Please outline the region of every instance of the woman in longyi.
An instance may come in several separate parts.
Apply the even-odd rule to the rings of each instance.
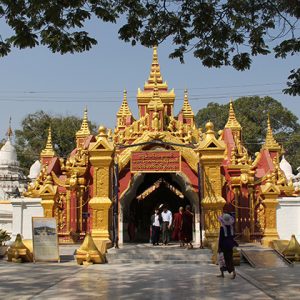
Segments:
[[[232,278],[233,280],[236,276],[236,274],[233,261],[233,248],[239,245],[237,243],[234,239],[234,230],[233,226],[234,222],[234,218],[230,215],[226,213],[225,212],[222,216],[218,217],[219,220],[221,224],[220,229],[219,241],[218,250],[218,256],[223,259],[219,259],[219,263],[221,274],[217,276],[220,277],[224,277],[224,271],[228,271],[229,273],[233,273]],[[221,263],[224,258],[225,264]]]

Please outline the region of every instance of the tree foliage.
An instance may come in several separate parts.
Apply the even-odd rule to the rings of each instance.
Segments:
[[[52,135],[52,140],[55,152],[61,157],[67,157],[76,146],[75,134],[80,128],[82,121],[82,119],[75,116],[66,116],[66,117],[48,114],[43,111],[39,111],[27,115],[23,120],[21,124],[22,129],[15,130],[15,144],[18,158],[20,165],[24,170],[28,170],[34,161],[40,157],[41,150],[45,147],[48,135],[48,129],[51,125]],[[90,128],[94,133],[96,128],[94,124],[90,124]]]
[[[13,32],[11,36],[1,38],[0,31],[0,56],[5,56],[10,52],[12,46],[20,48],[34,47],[40,44],[45,45],[54,52],[67,53],[80,52],[88,50],[97,43],[96,39],[84,30],[85,22],[95,17],[103,22],[111,22],[116,23],[121,17],[119,32],[119,37],[126,42],[131,42],[133,46],[138,42],[149,47],[169,39],[175,47],[169,57],[180,59],[183,63],[186,52],[193,51],[194,56],[202,61],[203,65],[209,67],[218,67],[231,65],[238,70],[250,69],[252,56],[267,55],[273,51],[278,59],[299,53],[300,47],[300,41],[297,29],[300,12],[300,0],[184,0],[180,1],[160,0],[26,0],[19,1],[0,0],[0,17],[4,18],[6,22]],[[300,95],[300,68],[291,71],[287,88],[283,91],[292,95]]]
[[[256,96],[254,97],[242,97],[234,101],[233,104],[236,117],[242,127],[242,136],[243,142],[251,155],[254,156],[255,152],[258,152],[265,140],[267,129],[267,123],[268,113],[270,116],[271,126],[276,140],[283,145],[285,151],[285,155],[291,164],[294,170],[300,166],[300,125],[296,116],[279,102],[271,97],[267,97],[261,98]],[[196,122],[199,127],[205,128],[205,123],[210,120],[214,123],[216,132],[223,129],[228,119],[229,108],[229,104],[222,105],[215,103],[209,103],[206,108],[199,110],[196,116]]]

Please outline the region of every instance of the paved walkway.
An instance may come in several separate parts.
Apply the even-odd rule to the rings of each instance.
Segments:
[[[170,299],[174,300],[183,299],[270,299],[265,293],[240,276],[232,281],[229,276],[224,279],[217,278],[218,268],[213,265],[137,265],[93,265],[88,267],[78,266],[72,262],[57,264],[17,264],[0,262],[0,298],[5,295],[5,299],[107,299],[111,300],[118,299]]]
[[[229,275],[223,279],[215,277],[219,272],[217,266],[208,263],[200,264],[116,264],[94,265],[86,267],[77,265],[72,259],[72,254],[76,248],[75,246],[61,248],[62,263],[31,263],[23,264],[9,263],[4,260],[0,260],[0,299],[49,299],[103,299],[107,300],[124,299],[178,300],[185,299],[294,299],[300,299],[300,264],[293,267],[261,268],[251,268],[247,263],[237,268],[238,275],[235,280],[231,280]]]

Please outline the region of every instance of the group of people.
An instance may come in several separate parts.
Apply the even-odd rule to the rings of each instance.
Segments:
[[[155,212],[151,217],[152,238],[151,239],[154,246],[159,245],[160,237],[160,233],[162,230],[162,242],[164,245],[168,245],[172,233],[172,239],[180,242],[180,246],[182,247],[186,246],[192,248],[193,230],[193,221],[194,217],[188,204],[186,208],[180,207],[178,213],[175,213],[173,218],[172,212],[168,210],[167,206],[163,206],[163,210],[161,213],[158,207]],[[232,274],[232,278],[233,280],[236,276],[233,259],[233,248],[238,246],[238,245],[234,238],[234,219],[229,213],[225,213],[218,218],[220,223],[220,230],[218,248],[218,261],[221,273],[217,276],[224,278],[224,272],[227,271]]]
[[[166,205],[163,206],[163,211],[161,212],[159,208],[155,208],[155,213],[151,217],[151,225],[152,233],[151,240],[153,245],[159,245],[160,237],[160,232],[162,232],[162,241],[163,245],[168,245],[171,239],[180,242],[180,247],[186,247],[192,248],[193,232],[193,224],[194,216],[189,205],[186,206],[186,208],[180,207],[178,212],[173,215]]]

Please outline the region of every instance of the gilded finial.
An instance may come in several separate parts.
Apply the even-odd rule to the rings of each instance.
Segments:
[[[11,116],[9,119],[9,126],[7,130],[6,134],[9,140],[10,140],[13,134],[13,132],[11,126]]]
[[[271,126],[270,118],[270,114],[268,112],[267,125],[267,131],[266,138],[265,142],[263,146],[264,149],[267,149],[271,151],[281,151],[281,146],[278,144],[273,135],[273,132]]]
[[[117,114],[118,117],[129,116],[133,115],[132,114],[129,107],[127,100],[127,93],[126,89],[124,89],[123,94],[123,100],[119,110]]]
[[[184,91],[184,101],[182,109],[183,116],[194,116],[194,114],[191,107],[189,103],[188,96],[188,92],[186,88]]]
[[[42,151],[41,153],[41,157],[54,157],[55,155],[54,148],[53,150],[52,137],[51,126],[49,126],[48,133],[47,142],[45,147]]]
[[[150,73],[148,80],[145,84],[144,88],[146,89],[153,88],[155,77],[156,77],[157,84],[159,89],[162,88],[167,88],[167,84],[165,83],[163,83],[162,75],[161,74],[160,67],[158,59],[157,46],[154,46],[153,49],[152,61]]]
[[[242,127],[241,126],[239,122],[237,121],[233,107],[233,103],[231,98],[230,97],[229,110],[229,115],[228,120],[225,126],[225,128],[229,128],[233,130],[241,130]]]
[[[87,106],[84,111],[84,114],[80,130],[79,129],[76,133],[76,137],[85,137],[90,135],[90,132],[88,120],[88,115]]]

